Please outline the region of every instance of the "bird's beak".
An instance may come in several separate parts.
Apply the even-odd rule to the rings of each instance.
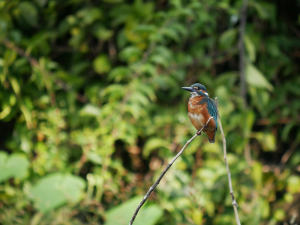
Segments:
[[[182,87],[182,89],[183,89],[190,92],[196,92],[197,90],[193,88],[189,87]]]

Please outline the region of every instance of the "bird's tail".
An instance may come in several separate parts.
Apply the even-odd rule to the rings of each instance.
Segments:
[[[205,132],[207,135],[210,143],[215,143],[215,132],[216,134],[215,130],[213,131],[207,131]]]

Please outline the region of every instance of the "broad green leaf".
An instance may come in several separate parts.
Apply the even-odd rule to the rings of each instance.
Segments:
[[[220,36],[220,47],[224,49],[233,46],[233,45],[236,41],[237,37],[237,30],[235,29],[230,29],[226,31]]]
[[[274,214],[275,219],[279,221],[285,220],[284,219],[286,216],[286,212],[281,208],[280,208],[276,210]]]
[[[17,57],[17,53],[13,51],[9,50],[5,51],[3,64],[6,66],[10,66],[13,62],[14,64],[14,62]]]
[[[180,37],[178,33],[177,34],[176,30],[170,27],[165,27],[161,30],[161,34],[169,38],[170,38],[176,42],[180,42]]]
[[[31,197],[38,211],[45,212],[51,211],[55,208],[64,204],[69,203],[75,204],[81,199],[82,193],[85,186],[85,182],[82,178],[75,176],[71,174],[64,174],[60,172],[48,175],[40,179],[33,187],[31,191]]]
[[[97,26],[99,27],[96,27],[94,31],[93,30],[95,36],[99,38],[100,39],[105,40],[109,40],[112,36],[113,35],[113,31],[106,28],[102,26]]]
[[[203,216],[203,211],[199,210],[199,208],[195,209],[194,209],[192,213],[192,218],[196,225],[197,224],[203,224],[203,218],[204,214]]]
[[[143,155],[144,157],[148,157],[151,152],[156,149],[161,148],[168,148],[170,144],[169,142],[163,139],[157,138],[150,138],[152,139],[148,140],[144,147],[143,151]]]
[[[97,164],[101,165],[103,160],[102,161],[102,157],[100,157],[97,153],[93,152],[89,152],[87,155],[89,160],[96,164]]]
[[[254,87],[261,88],[265,88],[272,92],[273,88],[273,87],[267,80],[264,76],[253,64],[249,63],[248,63],[246,67],[246,80],[249,85]]]
[[[84,106],[80,111],[80,115],[83,116],[89,116],[96,117],[100,115],[100,109],[97,107],[90,104],[88,104]]]
[[[133,215],[136,208],[139,204],[143,198],[139,196],[137,196],[121,204],[107,211],[106,216],[106,220],[104,224],[105,225],[127,225]],[[139,225],[155,225],[157,221],[161,218],[163,214],[163,210],[159,207],[153,204],[149,206],[145,205],[140,209],[139,213],[136,218],[134,224]]]
[[[287,184],[287,190],[291,193],[293,194],[298,193],[300,192],[300,177],[295,175],[293,175],[289,177],[287,182],[288,186]]]
[[[35,6],[31,2],[27,1],[22,1],[18,6],[20,9],[22,15],[26,21],[27,22],[32,26],[34,27],[37,26],[38,20],[38,12]]]
[[[110,71],[111,67],[111,66],[110,62],[107,56],[105,55],[101,55],[97,57],[93,62],[93,67],[96,72],[100,74],[102,74]]]
[[[141,58],[142,53],[141,49],[137,48],[139,47],[134,46],[130,46],[125,48],[118,54],[120,55],[120,59],[124,61],[131,62],[137,61],[137,60]]]
[[[110,71],[109,76],[108,76],[110,80],[114,80],[116,82],[125,81],[131,78],[132,72],[130,68],[126,67],[117,67],[115,68],[114,68]]]
[[[86,8],[82,10],[77,13],[77,16],[83,20],[84,24],[89,25],[91,24],[98,19],[101,18],[102,14],[100,10],[97,8]]]
[[[259,142],[261,145],[263,150],[266,151],[275,151],[276,149],[276,140],[275,136],[271,133],[255,132],[252,133]]]
[[[15,178],[24,179],[27,175],[29,166],[29,162],[25,155],[16,153],[9,155],[6,152],[0,151],[0,182],[2,182],[10,178]]]

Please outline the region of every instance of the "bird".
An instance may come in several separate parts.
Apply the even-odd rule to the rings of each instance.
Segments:
[[[191,96],[188,102],[188,114],[191,121],[194,126],[198,131],[197,135],[201,135],[200,129],[204,127],[203,131],[207,134],[210,143],[215,143],[215,134],[217,130],[218,126],[217,119],[218,115],[218,111],[215,102],[211,99],[210,99],[205,86],[199,83],[195,83],[189,87],[181,87],[183,89],[190,92]],[[206,127],[206,124],[210,117],[213,117],[209,122]]]

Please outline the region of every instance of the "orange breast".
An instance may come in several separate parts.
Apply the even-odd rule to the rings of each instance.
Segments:
[[[211,116],[208,111],[206,103],[202,104],[199,104],[203,97],[201,96],[197,97],[194,97],[189,99],[188,107],[189,117],[192,123],[197,130],[199,130],[206,124],[208,120]],[[215,131],[216,127],[216,125],[214,119],[211,119],[209,123],[207,128],[204,129],[204,132],[209,131]]]

